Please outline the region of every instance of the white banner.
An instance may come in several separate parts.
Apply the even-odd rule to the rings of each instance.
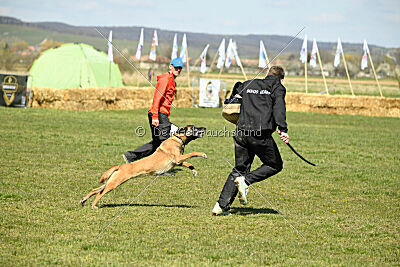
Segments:
[[[369,49],[367,43],[367,42],[365,39],[364,42],[363,47],[364,53],[362,57],[361,65],[361,69],[363,70],[368,67],[367,54],[369,54]]]
[[[184,34],[182,42],[181,50],[180,53],[180,57],[183,63],[185,63],[187,60],[186,55],[187,43],[186,34]]]
[[[207,51],[209,47],[209,44],[207,44],[207,45],[204,49],[200,56],[201,62],[200,72],[203,73],[207,72],[206,71],[206,61]]]
[[[336,50],[336,54],[334,60],[334,67],[337,67],[340,63],[340,55],[343,51],[343,50],[340,38],[338,38],[337,48]]]
[[[158,46],[158,39],[156,30],[155,29],[153,37],[151,50],[150,52],[149,59],[154,60],[152,61],[156,61],[156,46]]]
[[[259,68],[263,68],[263,69],[267,67],[268,63],[266,51],[262,40],[260,40],[260,45],[259,58],[259,62],[258,66]]]
[[[315,68],[316,66],[318,49],[316,41],[316,39],[313,40],[313,45],[311,54],[310,59],[310,63],[311,67]]]
[[[232,39],[230,39],[228,45],[226,53],[225,68],[229,68],[232,62],[233,57],[234,59],[233,44]]]
[[[219,93],[221,84],[220,80],[211,79],[207,79],[201,78],[200,81],[199,102],[199,106],[202,107],[219,107]]]
[[[307,59],[307,35],[305,35],[304,39],[300,53],[300,60],[302,63],[306,63]]]
[[[112,32],[111,30],[109,34],[108,45],[108,60],[111,62],[113,62],[113,53],[112,38]]]
[[[233,53],[233,57],[235,60],[237,65],[241,67],[242,65],[241,61],[238,55],[237,49],[237,45],[236,42],[233,42],[232,49]]]
[[[175,34],[174,37],[173,42],[173,46],[171,56],[171,60],[177,58],[178,49],[177,40],[177,34]]]
[[[221,43],[218,49],[218,55],[219,55],[217,63],[217,68],[220,69],[222,69],[220,68],[224,65],[225,59],[225,40],[224,38],[221,42]]]
[[[137,59],[140,60],[142,48],[144,43],[144,29],[142,28],[141,30],[140,37],[137,49],[136,56]]]

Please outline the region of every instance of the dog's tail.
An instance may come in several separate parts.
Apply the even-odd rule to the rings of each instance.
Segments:
[[[103,183],[111,177],[113,173],[119,169],[120,167],[120,165],[115,165],[117,166],[114,166],[109,169],[105,172],[104,173],[101,177],[100,179],[100,183]]]

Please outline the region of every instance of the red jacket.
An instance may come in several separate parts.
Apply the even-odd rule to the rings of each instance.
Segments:
[[[175,80],[173,74],[165,73],[164,74],[157,76],[157,81],[156,88],[153,99],[152,105],[148,112],[152,114],[152,119],[158,119],[158,114],[159,112],[167,114],[169,117],[170,113],[170,109],[175,95],[176,89],[176,85]]]

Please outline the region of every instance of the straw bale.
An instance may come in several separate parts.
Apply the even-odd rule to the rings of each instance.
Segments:
[[[117,110],[125,110],[143,108],[150,108],[154,94],[154,88],[150,87],[136,88],[138,87],[118,87],[114,88],[63,89],[41,88],[33,88],[31,107],[36,107],[75,110],[100,110],[104,109]],[[307,94],[299,93],[288,93],[286,96],[287,111],[308,112],[316,112],[330,114],[348,114],[372,116],[383,116],[400,117],[400,98],[386,98],[366,96],[359,96],[355,97],[351,96]],[[173,104],[177,107],[192,107],[192,95],[196,103],[198,103],[199,91],[186,88],[182,89],[178,89]]]

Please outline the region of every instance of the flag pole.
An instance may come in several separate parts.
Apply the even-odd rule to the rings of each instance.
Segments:
[[[200,61],[200,57],[197,59],[196,60],[193,66],[191,67],[194,68]]]
[[[270,68],[270,62],[265,48],[265,56],[268,69]]]
[[[138,89],[140,86],[140,82],[139,81],[140,77],[139,76],[139,72],[136,72],[137,80],[137,85]],[[138,70],[139,68],[140,70],[140,65],[141,61],[139,60]]]
[[[207,73],[207,76],[205,77],[208,77],[212,69],[212,67],[218,55],[218,49],[210,65],[210,67]]]
[[[304,64],[305,72],[305,89],[307,95],[308,92],[308,87],[307,72],[307,62],[308,64],[307,59],[308,55],[307,52],[307,48],[305,52],[306,56],[306,59]]]
[[[225,54],[225,56],[224,63],[223,63],[219,72],[218,79],[220,79],[221,74],[224,68],[225,63],[227,58],[227,54]]]
[[[370,54],[368,50],[368,55],[370,60],[371,66],[372,67],[376,82],[377,83],[381,98],[382,97],[383,97],[382,91],[380,85],[378,81],[377,75],[375,70],[373,62]]]
[[[186,80],[184,80],[176,86],[179,88],[185,85],[186,84]]]
[[[267,65],[269,67],[270,62],[268,56],[267,57],[267,53],[265,50],[265,53]]]
[[[155,64],[155,60],[152,65],[152,69],[153,73],[152,76],[154,76]],[[151,78],[150,82],[153,86],[152,80]]]
[[[306,90],[306,94],[308,94],[308,90],[307,75],[307,59],[304,63],[304,70],[305,82]]]
[[[327,95],[329,95],[329,91],[327,85],[324,72],[322,64],[320,57],[319,51],[317,49],[317,54],[319,63],[321,70],[322,75],[325,87]]]
[[[179,85],[178,87],[180,87],[184,85],[185,85],[186,81],[184,79]],[[192,67],[194,68],[198,63],[200,60],[200,58],[198,58],[195,63]],[[186,58],[188,58],[188,54],[186,54]],[[189,70],[188,64],[187,66],[188,70]],[[190,87],[190,83],[188,86]],[[188,80],[189,82],[189,77]],[[187,61],[188,63],[188,60]]]
[[[111,85],[111,63],[109,60],[109,82],[108,86],[110,89]]]
[[[224,68],[224,63],[221,67],[220,71],[219,72],[218,79],[220,79],[221,74]],[[226,61],[226,58],[225,59]]]
[[[345,56],[342,48],[342,56],[345,68],[346,73],[348,80],[352,95],[353,96],[355,96],[352,86],[348,70],[347,65],[345,58]]]
[[[241,63],[240,67],[243,74],[245,78],[246,81],[247,79],[247,77],[245,72],[244,71],[242,64]]]
[[[192,89],[192,95],[194,94],[193,89],[192,85],[191,87],[190,79],[190,75],[189,62],[188,49],[186,46],[186,57],[187,71],[187,75],[188,85],[189,89]],[[193,99],[192,101],[192,106],[193,104]]]

